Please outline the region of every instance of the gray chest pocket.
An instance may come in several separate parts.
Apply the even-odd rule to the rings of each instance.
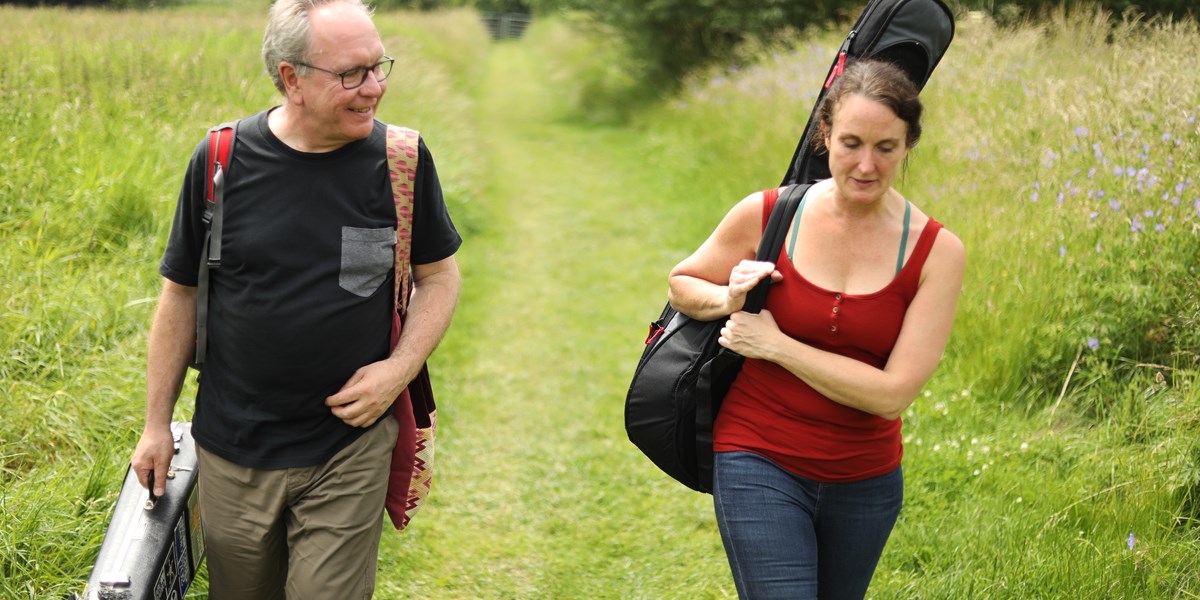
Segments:
[[[396,241],[394,228],[366,228],[342,227],[341,265],[339,275],[339,286],[349,292],[361,297],[369,297],[384,283],[388,275],[394,268],[394,248]]]

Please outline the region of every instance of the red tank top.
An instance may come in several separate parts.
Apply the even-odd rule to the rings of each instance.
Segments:
[[[831,401],[779,365],[765,360],[747,359],[723,403],[714,428],[714,448],[716,452],[742,450],[760,453],[796,475],[820,482],[856,481],[886,474],[899,466],[902,457],[901,420],[890,421]],[[898,337],[907,308],[918,290],[920,274],[942,224],[929,219],[900,273],[885,288],[870,294],[844,294],[815,286],[798,273],[783,249],[777,268],[784,278],[771,286],[765,304],[785,334],[817,348],[850,357],[879,368],[884,367]],[[778,189],[764,191],[763,221],[764,225],[778,196]]]

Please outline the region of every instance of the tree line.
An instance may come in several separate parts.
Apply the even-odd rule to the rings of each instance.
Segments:
[[[786,40],[809,28],[852,23],[868,0],[627,0],[376,0],[372,3],[380,9],[436,10],[446,8],[472,8],[485,13],[526,13],[537,16],[567,13],[578,16],[574,22],[600,32],[615,43],[625,44],[628,56],[638,57],[632,76],[656,88],[671,88],[688,74],[703,66],[734,58],[737,50],[747,43],[770,44]],[[1132,15],[1143,17],[1195,18],[1198,10],[1194,0],[946,0],[956,12],[979,11],[989,13],[1001,23],[1033,18],[1064,5],[1101,8],[1117,19]],[[190,0],[0,0],[0,4],[87,6],[122,8],[147,8],[186,3]]]

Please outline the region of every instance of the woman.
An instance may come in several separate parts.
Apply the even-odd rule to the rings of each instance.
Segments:
[[[900,417],[930,378],[947,344],[962,283],[965,255],[961,241],[892,188],[892,182],[921,133],[919,93],[901,70],[885,62],[861,61],[847,67],[818,110],[818,149],[827,151],[832,178],[816,183],[804,197],[778,265],[753,261],[756,245],[779,190],[755,193],[738,203],[697,251],[674,268],[670,277],[670,301],[678,311],[706,321],[729,315],[719,343],[748,358],[724,402],[714,428],[714,498],[717,521],[741,598],[862,598],[902,505]],[[748,291],[766,276],[773,280],[764,311],[758,314],[740,313]]]

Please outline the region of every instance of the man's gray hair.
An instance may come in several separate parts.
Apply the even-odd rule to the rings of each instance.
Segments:
[[[263,37],[262,56],[266,70],[276,88],[282,93],[286,92],[277,66],[283,61],[294,62],[307,62],[310,42],[310,25],[309,18],[312,11],[319,7],[332,4],[344,4],[357,8],[369,17],[373,16],[373,10],[361,0],[276,0],[271,7],[267,24]],[[307,72],[307,67],[296,65],[297,73],[304,76]]]

